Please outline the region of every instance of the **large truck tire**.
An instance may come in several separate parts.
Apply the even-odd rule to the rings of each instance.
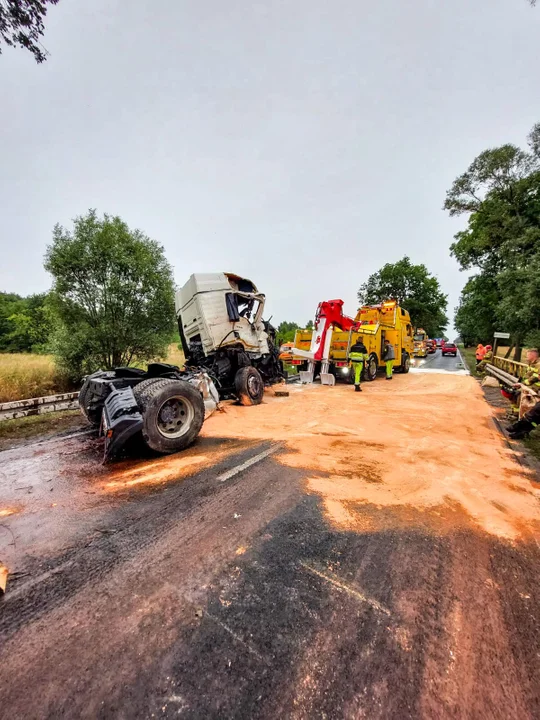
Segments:
[[[93,398],[93,394],[90,389],[90,380],[92,376],[89,376],[83,384],[79,392],[78,402],[82,413],[91,424],[96,427],[99,427],[101,423],[102,407],[98,410],[90,410],[88,406]]]
[[[369,381],[373,381],[376,379],[378,370],[378,358],[376,354],[372,353],[369,357],[365,365],[364,374],[365,380]]]
[[[400,367],[400,372],[404,374],[409,373],[410,367],[410,356],[407,352],[403,352],[402,355],[402,361]]]
[[[148,447],[157,452],[167,454],[178,452],[189,446],[198,435],[204,421],[205,411],[203,398],[199,390],[186,381],[166,378],[152,378],[141,382],[132,389],[143,418],[143,438]]]
[[[237,396],[241,404],[245,406],[256,405],[261,404],[264,394],[264,382],[258,370],[252,366],[247,366],[238,370],[235,376],[235,388]]]

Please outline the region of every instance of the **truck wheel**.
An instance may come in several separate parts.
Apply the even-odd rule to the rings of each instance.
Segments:
[[[93,397],[93,394],[89,388],[90,378],[87,378],[83,384],[79,392],[78,402],[82,413],[90,423],[96,427],[99,427],[101,423],[102,407],[98,410],[89,410],[88,406]]]
[[[373,381],[376,379],[378,370],[378,359],[375,353],[372,353],[369,357],[365,366],[364,372],[364,376],[367,381]]]
[[[402,362],[400,368],[401,372],[405,374],[409,372],[410,368],[410,357],[408,353],[404,352],[402,355]]]
[[[241,404],[245,406],[253,405],[257,405],[261,403],[264,395],[264,383],[262,378],[257,369],[251,366],[247,366],[238,370],[235,376],[235,387],[237,396]]]
[[[199,433],[204,420],[205,412],[203,399],[199,390],[186,381],[166,378],[147,379],[134,387],[133,392],[143,418],[142,435],[147,445],[154,451],[165,454],[177,452],[184,449],[192,443]]]

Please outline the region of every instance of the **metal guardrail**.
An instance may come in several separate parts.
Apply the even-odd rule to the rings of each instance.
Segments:
[[[492,364],[487,363],[485,367],[486,372],[494,377],[501,382],[507,385],[515,385],[518,381],[518,377],[512,375]]]
[[[20,418],[32,415],[36,415],[68,409],[74,409],[78,407],[78,392],[72,392],[49,396],[13,401],[0,404],[0,422],[6,420]]]
[[[519,362],[499,356],[495,356],[493,359],[493,364],[500,369],[509,373],[517,377],[523,375],[523,370],[527,369],[527,364]]]
[[[486,372],[497,379],[502,385],[511,386],[518,384],[519,380],[517,376],[512,375],[492,364],[488,363],[485,367]],[[531,388],[523,386],[519,392],[523,395],[524,391],[529,396],[538,397],[538,393]]]

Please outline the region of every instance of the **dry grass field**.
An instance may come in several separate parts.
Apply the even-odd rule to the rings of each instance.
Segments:
[[[66,384],[59,379],[57,375],[53,356],[45,355],[14,353],[1,353],[0,358],[0,402],[37,397],[62,392],[67,389]]]
[[[53,355],[45,355],[14,353],[0,353],[0,403],[16,400],[43,396],[73,390],[57,373]],[[182,366],[184,362],[184,353],[178,349],[177,344],[170,344],[166,362],[176,365]]]

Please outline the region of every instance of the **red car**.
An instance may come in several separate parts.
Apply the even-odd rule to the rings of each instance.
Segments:
[[[453,343],[449,342],[445,342],[442,346],[441,350],[442,356],[449,355],[451,355],[455,357],[457,356],[457,346]]]

